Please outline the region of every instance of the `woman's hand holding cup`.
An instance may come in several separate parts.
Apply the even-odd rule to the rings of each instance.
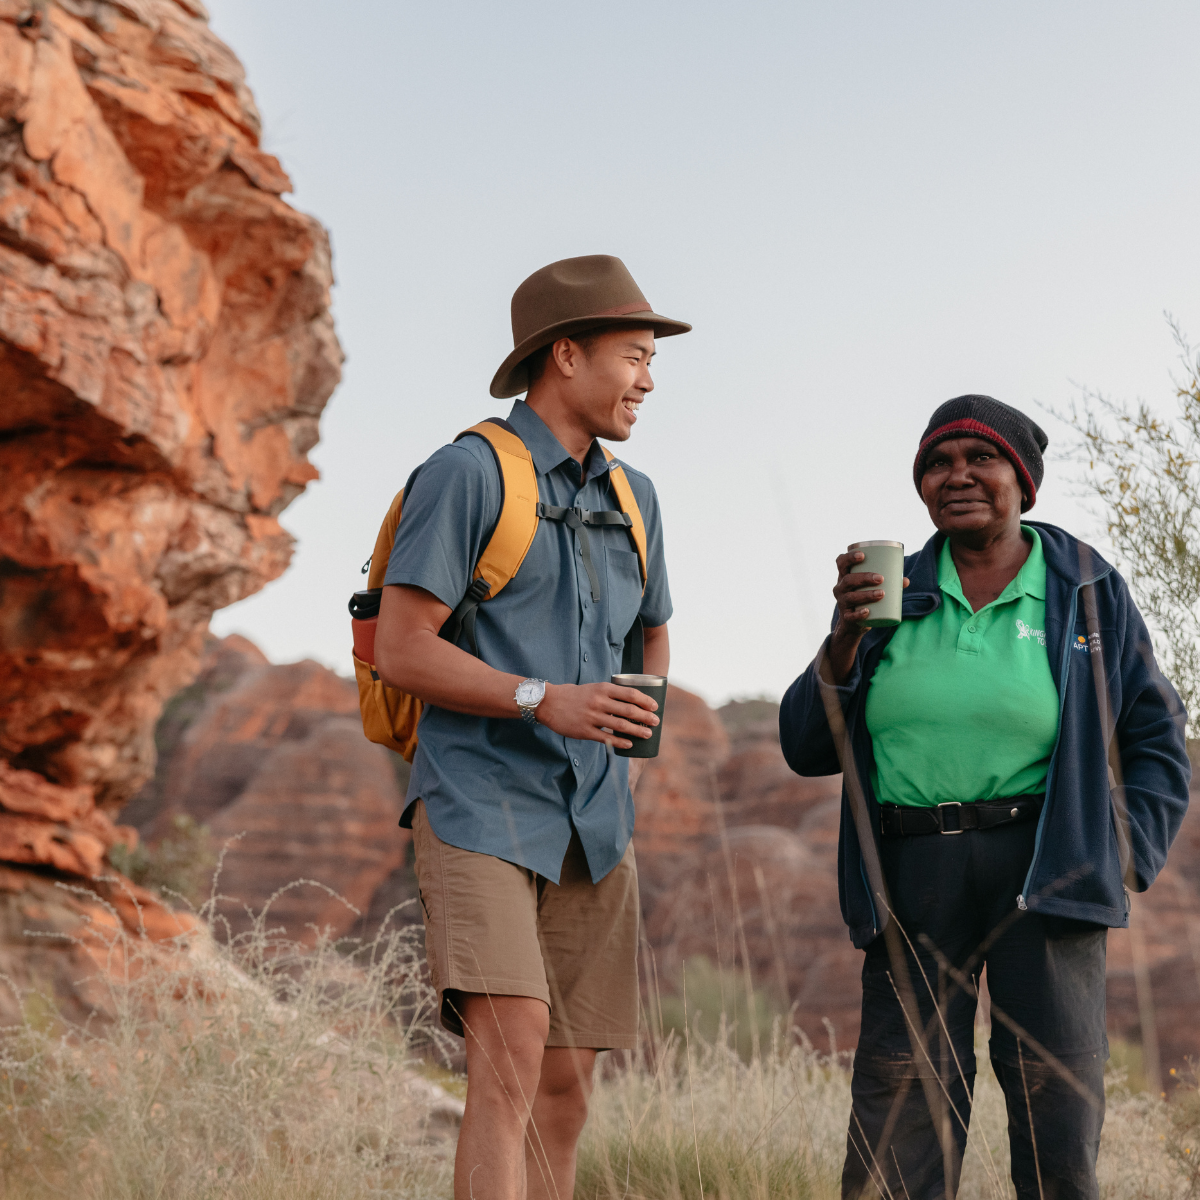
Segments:
[[[827,657],[835,683],[842,683],[851,674],[858,646],[869,627],[866,623],[872,616],[869,606],[885,598],[884,576],[876,572],[864,571],[860,568],[867,556],[864,551],[852,548],[835,558],[839,577],[832,591],[837,605],[838,621],[830,640]],[[906,576],[902,581],[905,588],[910,584]]]

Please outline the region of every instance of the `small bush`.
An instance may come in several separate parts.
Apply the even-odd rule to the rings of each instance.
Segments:
[[[108,858],[113,867],[135,883],[158,892],[168,900],[183,898],[193,905],[199,904],[208,887],[217,858],[207,826],[198,823],[189,814],[177,814],[172,819],[170,833],[151,847],[140,841],[132,851],[120,843],[111,848]]]
[[[784,1015],[767,991],[747,985],[744,973],[718,968],[705,955],[687,959],[683,966],[674,992],[652,1001],[649,1019],[660,1039],[673,1032],[677,1045],[683,1045],[685,1021],[693,1035],[706,1043],[731,1045],[745,1062],[750,1062],[756,1051],[770,1045],[775,1025]]]
[[[1170,1129],[1164,1140],[1167,1155],[1179,1168],[1187,1182],[1186,1196],[1190,1198],[1200,1196],[1200,1079],[1194,1069],[1189,1072],[1191,1078],[1177,1087],[1169,1107]]]

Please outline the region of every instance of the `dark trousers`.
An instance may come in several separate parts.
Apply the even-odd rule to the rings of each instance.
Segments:
[[[889,839],[882,843],[883,865],[896,921],[867,947],[863,973],[862,1029],[854,1062],[852,1110],[842,1184],[843,1198],[883,1195],[899,1200],[939,1200],[956,1195],[967,1137],[976,1067],[973,1043],[977,983],[985,964],[992,1007],[991,1061],[1006,1098],[1013,1181],[1019,1200],[1097,1200],[1095,1169],[1104,1110],[1106,928],[1018,910],[1017,901],[1031,860],[1036,824],[1031,822],[983,831]]]

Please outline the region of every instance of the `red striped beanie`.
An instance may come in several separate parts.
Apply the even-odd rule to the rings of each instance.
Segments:
[[[914,481],[919,492],[929,452],[941,442],[953,438],[975,436],[991,442],[1013,463],[1023,494],[1022,512],[1029,510],[1036,501],[1036,492],[1043,479],[1044,469],[1042,453],[1049,443],[1046,434],[1035,422],[1015,408],[984,395],[964,395],[945,402],[932,415],[924,433],[914,463]]]

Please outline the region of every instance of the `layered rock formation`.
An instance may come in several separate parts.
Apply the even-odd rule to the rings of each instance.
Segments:
[[[336,936],[361,927],[374,899],[395,872],[403,877],[410,835],[396,826],[403,804],[395,765],[404,761],[363,738],[355,684],[312,661],[272,666],[250,642],[237,636],[210,640],[198,679],[169,706],[159,726],[160,759],[155,777],[123,814],[152,844],[170,830],[173,817],[183,813],[207,828],[214,849],[221,851],[217,916],[233,935],[245,932],[269,904],[269,925],[297,941],[310,941],[323,929]]]
[[[825,1021],[832,1022],[839,1045],[854,1045],[859,1028],[859,957],[848,940],[838,905],[835,862],[840,804],[840,778],[801,780],[787,768],[778,744],[778,706],[764,701],[734,702],[715,713],[696,696],[671,688],[661,756],[649,765],[639,786],[636,841],[648,941],[655,954],[660,981],[674,987],[685,959],[701,955],[729,969],[748,962],[752,976],[817,1044],[828,1045]]]
[[[111,818],[154,772],[154,726],[164,702],[194,675],[210,614],[282,573],[292,544],[276,518],[317,472],[307,461],[321,411],[339,378],[341,356],[329,314],[330,256],[324,230],[280,198],[291,186],[279,163],[259,147],[259,118],[236,57],[210,32],[200,0],[0,0],[0,580],[0,861],[86,879],[103,870],[106,851],[124,837]]]
[[[836,862],[841,779],[800,779],[785,766],[778,742],[776,705],[764,701],[734,702],[715,712],[696,695],[671,687],[660,757],[648,763],[637,793],[636,843],[647,944],[647,979],[669,993],[678,985],[684,960],[701,955],[739,973],[748,962],[751,975],[818,1045],[828,1045],[828,1020],[839,1048],[852,1047],[858,1037],[861,955],[850,944],[838,906]],[[295,879],[313,878],[352,899],[362,919],[320,889],[307,886],[286,892],[271,919],[302,939],[311,923],[339,933],[371,933],[398,903],[402,922],[419,920],[409,838],[396,828],[406,774],[402,761],[361,738],[353,685],[313,663],[272,666],[243,638],[211,643],[200,678],[172,702],[159,725],[160,772],[123,815],[153,839],[175,811],[206,821],[220,840],[247,831],[228,853],[221,889],[258,910],[278,887]],[[1131,936],[1116,930],[1110,937],[1109,1005],[1111,1033],[1140,1043],[1142,1016],[1154,1021],[1164,1071],[1200,1054],[1200,804],[1190,811],[1161,879],[1139,902],[1150,1013],[1138,998]],[[225,909],[237,930],[248,921],[239,905]]]

